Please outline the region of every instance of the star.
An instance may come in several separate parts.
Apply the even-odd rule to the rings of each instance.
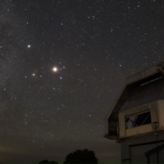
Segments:
[[[53,67],[52,71],[53,69],[53,72],[57,72],[58,70],[58,68],[57,67]]]
[[[46,156],[46,150],[60,151],[55,156],[50,154],[46,157],[59,163],[63,163],[66,156],[65,148],[69,154],[80,147],[89,148],[93,147],[93,142],[89,139],[92,137],[91,130],[95,131],[94,150],[101,162],[108,163],[111,157],[113,163],[120,163],[120,157],[119,147],[116,143],[116,148],[108,140],[103,137],[105,130],[103,126],[103,119],[106,115],[108,111],[106,104],[110,106],[113,104],[115,97],[119,94],[122,83],[127,77],[158,63],[164,60],[164,47],[162,47],[164,30],[163,25],[164,5],[158,4],[158,0],[150,0],[150,5],[144,5],[143,0],[134,1],[112,1],[112,4],[106,0],[97,1],[93,0],[94,4],[83,0],[76,1],[75,7],[72,1],[50,0],[48,2],[39,0],[28,0],[28,4],[22,1],[10,0],[0,0],[0,67],[0,122],[2,126],[0,128],[0,133],[9,137],[0,136],[0,140],[3,142],[1,154],[7,150],[9,141],[12,154],[12,159],[8,153],[0,158],[1,163],[23,163],[27,158],[29,163],[38,162],[44,159],[42,152],[35,153],[44,145],[43,152]],[[108,150],[108,157],[102,155]],[[21,153],[18,147],[14,147],[19,144],[21,147]],[[67,120],[67,124],[65,127],[63,120]],[[103,145],[103,151],[98,149]],[[145,22],[145,13],[146,18],[149,22]],[[71,144],[75,145],[72,150]],[[152,11],[153,14],[146,14]],[[80,132],[76,131],[79,127]],[[57,141],[57,148],[55,144]]]

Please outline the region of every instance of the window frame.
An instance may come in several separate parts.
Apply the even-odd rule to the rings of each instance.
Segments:
[[[149,110],[142,112],[129,115],[125,116],[125,129],[130,129],[142,126],[149,124],[153,123],[152,122],[151,111]],[[148,113],[148,114],[141,124],[139,125],[135,122],[138,118],[140,115],[145,114],[147,113]],[[147,119],[149,119],[150,116],[150,122],[146,123],[145,123]],[[131,121],[131,125],[128,126],[128,121],[130,120]],[[130,119],[130,118],[134,117],[134,120]]]

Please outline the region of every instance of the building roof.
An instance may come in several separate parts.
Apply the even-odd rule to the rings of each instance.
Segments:
[[[112,119],[117,119],[114,115],[118,114],[119,111],[121,111],[125,110],[129,108],[133,108],[133,107],[148,103],[148,102],[153,101],[159,99],[164,99],[164,80],[163,76],[164,72],[164,62],[162,62],[160,63],[155,65],[149,68],[139,72],[126,78],[126,80],[123,88],[120,94],[113,104],[111,108],[106,117],[106,120]]]
[[[133,88],[126,101],[120,109],[120,111],[125,111],[123,110],[129,109],[134,107],[143,105],[153,101],[158,100],[164,99],[164,78],[161,76],[151,81],[149,81],[146,83],[139,84],[134,88]]]

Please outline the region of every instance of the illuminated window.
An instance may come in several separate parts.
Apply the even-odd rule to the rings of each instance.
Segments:
[[[126,128],[127,129],[129,129],[135,127],[141,126],[146,124],[150,124],[151,122],[151,116],[150,112],[145,112],[147,113],[140,113],[142,114],[128,116],[125,118]]]

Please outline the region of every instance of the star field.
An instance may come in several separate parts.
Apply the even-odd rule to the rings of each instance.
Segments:
[[[163,43],[164,39],[164,23],[163,19],[164,11],[164,3],[160,0],[139,1],[119,0],[22,0],[0,0],[0,111],[0,162],[38,162],[44,159],[54,160],[58,162],[63,162],[66,155],[74,150],[87,148],[93,150],[100,162],[120,162],[120,149],[119,144],[104,138],[104,119],[118,93],[124,83],[125,77],[135,73],[154,64],[164,60],[164,48]]]

